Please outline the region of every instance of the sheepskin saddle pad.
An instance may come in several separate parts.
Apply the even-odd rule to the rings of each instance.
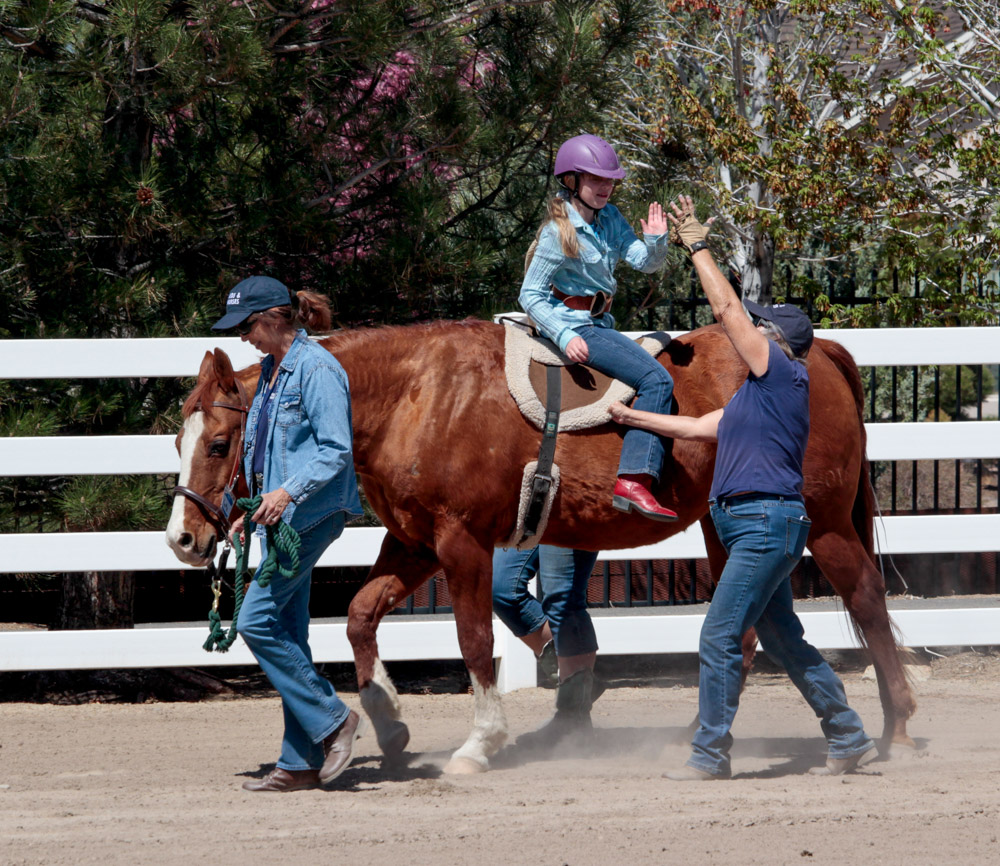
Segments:
[[[505,317],[502,321],[505,326],[505,366],[508,389],[525,417],[540,430],[544,429],[546,413],[546,366],[561,366],[561,413],[559,421],[559,432],[581,430],[609,422],[607,408],[617,399],[627,404],[634,397],[635,389],[585,366],[569,361],[551,341],[536,335],[527,317],[514,319]],[[664,350],[671,339],[668,333],[659,332],[641,337],[637,342],[654,358]]]

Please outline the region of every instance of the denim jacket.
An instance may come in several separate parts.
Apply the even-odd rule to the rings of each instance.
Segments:
[[[355,516],[362,513],[353,463],[351,409],[348,379],[345,371],[333,355],[309,339],[304,330],[299,330],[289,350],[281,362],[274,387],[269,418],[262,493],[284,488],[292,499],[281,518],[300,532],[309,529],[331,514],[342,511]],[[257,422],[260,415],[263,387],[273,373],[274,357],[269,355],[263,359],[257,389],[248,416],[244,442],[244,472],[252,479]]]
[[[617,285],[612,272],[623,257],[633,268],[646,273],[656,272],[665,262],[669,243],[669,234],[647,235],[640,241],[617,207],[608,204],[596,216],[593,225],[587,224],[572,205],[567,206],[569,218],[576,229],[580,252],[578,258],[569,258],[563,253],[556,224],[551,221],[543,227],[534,255],[525,275],[519,297],[519,303],[545,336],[557,343],[562,352],[576,334],[573,329],[586,324],[614,328],[614,319],[609,312],[593,319],[587,310],[575,310],[566,306],[550,292],[551,285],[568,295],[593,296],[600,290],[613,297]]]

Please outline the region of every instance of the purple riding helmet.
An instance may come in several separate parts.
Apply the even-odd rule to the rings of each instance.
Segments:
[[[565,174],[586,172],[600,177],[620,180],[625,177],[625,173],[612,146],[601,138],[590,134],[583,134],[569,139],[561,145],[556,155],[554,175],[560,177]]]

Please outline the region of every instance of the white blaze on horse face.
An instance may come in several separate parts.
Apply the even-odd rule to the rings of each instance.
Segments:
[[[200,441],[204,430],[204,414],[200,411],[195,411],[185,420],[180,441],[180,451],[181,465],[178,480],[178,486],[189,486],[195,452]],[[195,542],[194,534],[186,531],[184,524],[184,515],[187,498],[178,494],[173,500],[171,514],[166,531],[167,543],[179,558],[185,561],[195,553],[193,549]],[[200,564],[200,556],[197,558]]]

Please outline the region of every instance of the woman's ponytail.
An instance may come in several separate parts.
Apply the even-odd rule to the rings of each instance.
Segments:
[[[325,332],[330,330],[332,323],[332,314],[329,300],[325,296],[309,291],[299,291],[294,293],[297,306],[295,310],[294,320],[301,324],[308,330],[314,332]]]

